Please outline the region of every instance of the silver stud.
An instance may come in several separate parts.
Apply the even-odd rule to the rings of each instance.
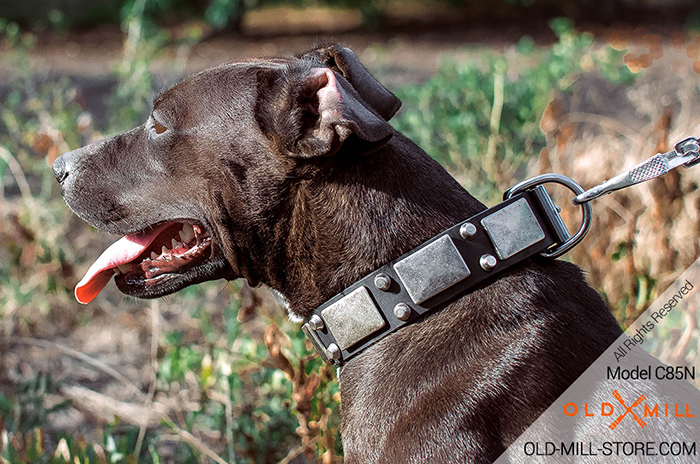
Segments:
[[[308,322],[309,327],[314,330],[321,330],[324,328],[324,324],[322,319],[317,315],[313,315]]]
[[[404,321],[408,320],[411,314],[411,308],[406,304],[404,303],[400,303],[395,306],[393,311],[395,315],[399,320]]]
[[[555,208],[557,212],[557,213],[561,213],[562,212],[562,208],[559,206],[555,206]]]
[[[477,231],[477,229],[475,225],[471,223],[468,222],[461,225],[459,232],[462,238],[467,240],[471,239],[476,235]]]
[[[339,359],[341,356],[341,351],[339,347],[335,344],[334,343],[329,345],[326,349],[326,354],[329,359]]]
[[[391,286],[392,281],[390,276],[385,274],[381,273],[375,276],[374,281],[376,288],[383,291],[388,291]]]
[[[493,255],[487,254],[480,256],[480,265],[484,271],[490,271],[496,267],[497,261],[496,259]]]

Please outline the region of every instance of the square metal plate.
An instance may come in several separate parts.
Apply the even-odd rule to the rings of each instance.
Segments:
[[[500,259],[506,259],[512,256],[545,238],[545,234],[527,201],[523,198],[514,202],[482,219],[481,223],[492,242]]]
[[[322,317],[330,331],[335,338],[340,348],[345,350],[385,326],[385,322],[373,301],[366,287],[360,287],[321,311]]]
[[[409,256],[394,264],[394,269],[404,285],[409,295],[415,304],[419,304],[434,296],[470,275],[470,271],[456,247],[449,236],[445,235],[430,244]]]

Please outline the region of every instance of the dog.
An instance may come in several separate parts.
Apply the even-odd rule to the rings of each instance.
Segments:
[[[135,129],[60,156],[52,166],[66,203],[76,214],[97,229],[125,236],[98,258],[76,289],[77,300],[88,303],[113,277],[121,292],[140,298],[156,298],[206,280],[245,278],[251,286],[264,284],[284,296],[291,317],[307,321],[314,309],[364,276],[452,226],[486,209],[434,160],[388,123],[402,103],[371,75],[349,48],[326,44],[292,57],[257,59],[226,64],[198,73],[156,97],[149,120]],[[536,257],[517,265],[424,318],[380,340],[343,366],[340,374],[343,448],[346,463],[493,462],[559,395],[623,333],[598,294],[586,284],[582,271],[572,263]]]

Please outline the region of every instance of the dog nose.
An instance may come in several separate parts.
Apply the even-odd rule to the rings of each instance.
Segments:
[[[68,166],[66,160],[68,153],[60,156],[54,161],[53,166],[53,170],[55,177],[59,184],[62,184],[64,180],[68,177],[69,173]]]

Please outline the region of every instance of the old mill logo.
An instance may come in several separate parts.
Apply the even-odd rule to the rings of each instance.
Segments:
[[[615,429],[626,415],[630,413],[634,419],[640,426],[642,428],[646,427],[646,422],[645,422],[637,416],[633,410],[636,407],[646,400],[646,395],[640,395],[631,406],[628,407],[617,390],[613,390],[613,395],[618,402],[625,408],[625,412],[616,418],[614,422],[609,425],[610,430],[615,430]]]
[[[663,417],[692,418],[696,415],[690,412],[688,403],[683,404],[675,403],[659,403],[652,405],[647,402],[647,397],[643,394],[636,398],[632,403],[628,405],[618,391],[615,390],[611,393],[616,402],[601,402],[599,413],[596,407],[592,407],[587,403],[583,403],[583,413],[584,417],[594,417],[598,415],[602,417],[613,416],[617,413],[612,423],[608,426],[611,430],[615,430],[622,421],[628,416],[637,423],[641,428],[645,427],[647,423],[644,419]],[[563,410],[564,414],[569,417],[578,416],[580,407],[575,403],[571,402],[565,404]]]

